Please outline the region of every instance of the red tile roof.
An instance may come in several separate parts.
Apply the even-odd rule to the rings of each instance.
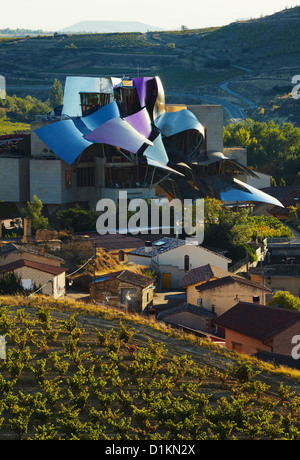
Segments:
[[[59,267],[47,264],[44,264],[23,259],[18,260],[2,266],[0,266],[0,273],[2,273],[12,271],[23,267],[27,267],[30,268],[55,275],[58,275],[62,273],[67,271],[67,269],[63,267]]]
[[[234,283],[238,283],[250,286],[266,291],[270,293],[273,291],[271,290],[262,284],[247,279],[236,275],[231,274],[228,276],[226,276],[215,280],[209,281],[198,286],[196,286],[196,290],[200,292],[207,290]]]
[[[95,283],[97,283],[105,281],[109,281],[117,279],[121,281],[136,285],[143,287],[146,287],[150,285],[154,284],[154,280],[150,278],[147,276],[132,272],[132,271],[123,269],[125,270],[123,270],[118,271],[109,273],[95,279]],[[89,285],[91,286],[94,284],[92,283]]]
[[[250,337],[258,339],[265,342],[277,334],[289,327],[294,323],[298,321],[300,326],[300,311],[292,310],[270,306],[265,306],[260,304],[243,302],[240,302],[236,305],[228,310],[215,320],[215,324],[224,328],[232,330]]]
[[[97,248],[107,249],[108,251],[113,250],[122,250],[138,248],[144,246],[144,240],[138,237],[122,234],[109,234],[101,235],[97,233],[93,232],[86,232],[80,234],[88,236],[95,241]]]
[[[195,268],[190,271],[186,274],[182,280],[181,285],[184,288],[191,285],[205,281],[207,281],[212,278],[222,278],[231,274],[227,270],[221,269],[210,264],[207,264],[200,267]]]

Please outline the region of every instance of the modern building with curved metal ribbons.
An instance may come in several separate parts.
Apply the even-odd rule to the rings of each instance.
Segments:
[[[33,131],[51,150],[61,160],[74,168],[80,163],[81,170],[77,174],[78,185],[84,184],[88,187],[98,182],[102,194],[98,198],[114,195],[110,190],[132,188],[135,194],[140,189],[140,195],[152,193],[166,193],[169,198],[178,196],[186,198],[212,196],[226,202],[264,202],[281,206],[279,201],[238,179],[237,177],[256,176],[254,172],[237,160],[230,158],[218,149],[212,150],[207,148],[206,142],[208,123],[198,119],[193,112],[186,107],[176,107],[171,110],[165,102],[164,88],[159,77],[139,77],[123,80],[119,78],[75,77],[66,78],[63,106],[60,117]],[[84,176],[83,167],[90,168],[86,173],[90,179],[79,179]],[[156,182],[160,184],[159,192],[151,188]],[[97,182],[96,171],[103,178]],[[92,170],[90,164],[95,164],[95,171]]]

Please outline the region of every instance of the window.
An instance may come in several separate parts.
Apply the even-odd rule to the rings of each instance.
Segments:
[[[79,187],[94,186],[95,184],[95,171],[94,167],[84,167],[80,168],[77,168],[77,186]]]
[[[32,288],[33,283],[31,279],[22,279],[21,284],[22,282],[22,287],[27,290],[33,289]]]
[[[189,257],[190,256],[186,255],[184,257],[184,268],[185,272],[188,272],[189,270]]]
[[[84,116],[91,114],[100,108],[110,103],[110,94],[102,93],[80,93],[81,100],[82,114]]]
[[[71,173],[72,171],[68,169],[66,170],[65,171],[65,182],[66,188],[70,188],[72,184],[72,175]]]

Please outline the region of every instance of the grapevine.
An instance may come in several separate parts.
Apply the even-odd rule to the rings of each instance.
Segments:
[[[241,358],[222,369],[215,369],[200,365],[190,354],[171,354],[163,343],[151,339],[138,341],[139,331],[135,328],[130,328],[123,322],[115,323],[114,327],[103,326],[86,332],[81,324],[80,317],[70,314],[62,320],[56,318],[56,309],[38,306],[27,310],[0,305],[0,334],[5,336],[7,343],[6,359],[0,361],[0,439],[45,440],[65,440],[146,439],[150,440],[177,439],[300,439],[299,413],[300,409],[300,396],[289,386],[281,383],[275,391],[263,380],[261,375],[248,360]]]

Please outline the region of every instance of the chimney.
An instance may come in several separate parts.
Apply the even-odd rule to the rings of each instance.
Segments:
[[[253,296],[253,303],[259,303],[260,302],[260,298],[258,294],[257,296]]]
[[[31,220],[28,218],[24,218],[23,223],[23,242],[27,242],[31,241],[32,237],[31,236]]]
[[[150,241],[146,241],[145,244],[145,252],[147,253],[152,251],[152,242]]]

